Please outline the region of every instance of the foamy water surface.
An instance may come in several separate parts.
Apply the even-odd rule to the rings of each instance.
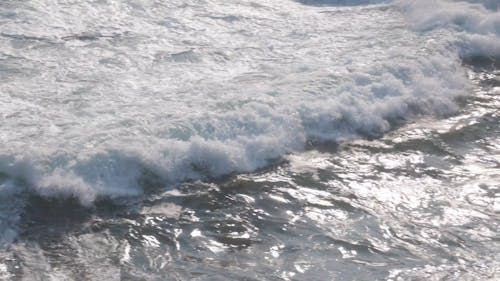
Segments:
[[[348,1],[315,0],[291,1],[157,1],[153,0],[53,1],[30,1],[0,2],[0,198],[0,279],[27,280],[302,280],[485,280],[499,278],[500,176],[499,110],[500,4],[497,0]]]

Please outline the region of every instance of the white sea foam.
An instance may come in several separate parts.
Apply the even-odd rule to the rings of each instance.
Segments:
[[[303,149],[307,140],[334,141],[361,136],[377,136],[389,130],[392,123],[420,114],[448,115],[458,109],[453,99],[467,93],[468,83],[455,50],[438,37],[408,30],[401,14],[391,6],[347,7],[305,5],[295,2],[285,3],[214,2],[185,4],[181,1],[121,2],[44,3],[34,2],[17,4],[14,17],[2,26],[1,62],[8,79],[0,79],[0,104],[2,120],[0,139],[5,145],[0,148],[0,171],[7,180],[14,180],[43,196],[77,197],[83,205],[91,205],[98,196],[116,197],[140,194],[146,185],[165,184],[255,170],[288,153]],[[497,12],[472,4],[439,2],[437,13],[451,12],[450,20],[442,23],[438,14],[422,19],[423,5],[416,1],[402,5],[419,31],[450,24],[464,6],[468,9],[459,36],[478,36],[487,41],[498,35]],[[477,14],[487,17],[483,20],[473,20]]]
[[[429,31],[442,29],[446,29],[452,31],[450,40],[459,47],[463,56],[483,56],[500,57],[500,2],[496,0],[459,1],[439,0],[415,0],[405,1],[396,1],[404,10],[413,28],[422,31]]]

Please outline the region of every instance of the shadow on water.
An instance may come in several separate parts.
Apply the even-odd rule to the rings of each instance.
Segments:
[[[22,215],[21,232],[18,240],[27,241],[36,241],[42,244],[58,243],[69,233],[82,233],[92,231],[92,227],[96,217],[103,218],[110,218],[125,211],[129,207],[109,199],[103,199],[98,201],[91,207],[82,206],[76,198],[69,198],[65,199],[59,198],[47,198],[34,194],[29,194],[26,206]]]
[[[500,69],[500,57],[484,56],[477,55],[473,56],[467,56],[462,58],[462,61],[464,65],[472,68],[473,70],[478,71],[492,71]]]

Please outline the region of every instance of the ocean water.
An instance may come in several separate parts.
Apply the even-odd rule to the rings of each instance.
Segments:
[[[500,280],[500,0],[281,0],[189,1],[167,0],[1,0],[0,13],[0,280]]]

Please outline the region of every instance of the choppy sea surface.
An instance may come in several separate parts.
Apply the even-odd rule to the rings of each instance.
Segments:
[[[232,1],[208,0],[1,0],[0,5],[0,280],[500,280],[500,2],[496,0],[296,0],[238,0]]]

